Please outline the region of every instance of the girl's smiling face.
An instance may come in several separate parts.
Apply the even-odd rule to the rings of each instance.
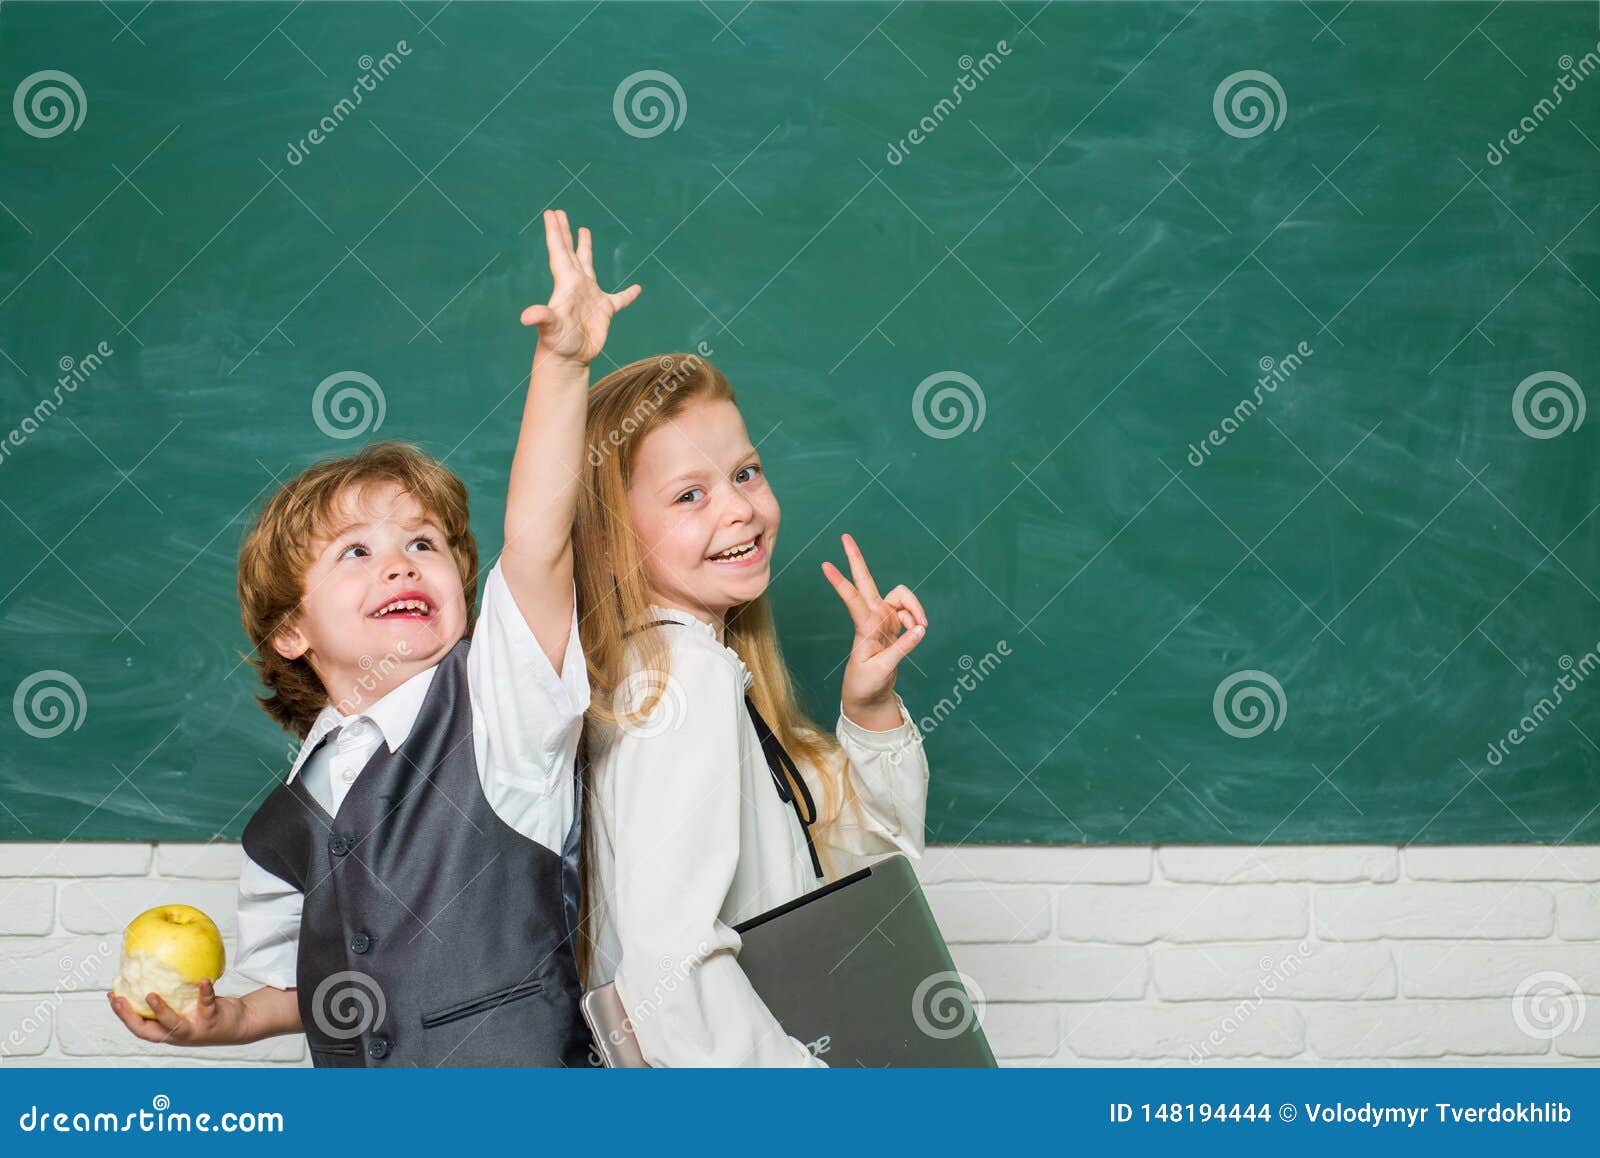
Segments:
[[[720,626],[729,609],[761,596],[771,579],[770,561],[780,522],[780,509],[736,405],[730,401],[695,400],[673,418],[649,432],[638,445],[628,492],[629,514],[644,557],[644,568],[656,603],[710,618]]]

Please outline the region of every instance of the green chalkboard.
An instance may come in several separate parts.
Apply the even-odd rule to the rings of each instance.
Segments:
[[[288,742],[256,707],[233,595],[234,552],[250,514],[289,473],[373,437],[416,439],[467,479],[486,556],[494,555],[531,340],[516,315],[548,292],[538,212],[556,204],[595,229],[603,283],[645,285],[598,368],[704,341],[735,384],[787,515],[772,592],[786,650],[818,719],[833,722],[849,622],[817,567],[853,531],[883,580],[917,590],[933,627],[900,682],[931,753],[930,840],[1063,842],[1593,841],[1600,837],[1600,431],[1586,404],[1600,382],[1600,40],[1593,4],[73,4],[0,7],[0,72],[14,115],[0,125],[0,687],[0,837],[29,839],[231,838],[287,765]]]

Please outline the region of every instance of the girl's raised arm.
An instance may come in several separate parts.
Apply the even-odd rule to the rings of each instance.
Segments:
[[[896,851],[919,858],[925,849],[925,818],[929,772],[921,737],[894,686],[898,664],[925,636],[928,619],[919,599],[902,583],[882,596],[853,536],[841,535],[853,582],[829,562],[821,566],[852,617],[856,632],[842,685],[840,713],[836,730],[843,756],[844,798],[838,815],[820,834],[833,852],[835,876],[844,876],[879,856]],[[816,774],[808,765],[801,774]]]
[[[573,616],[573,564],[571,536],[581,478],[590,363],[602,350],[612,317],[638,298],[642,288],[637,283],[617,293],[607,293],[598,286],[592,260],[592,238],[587,228],[579,230],[576,244],[565,211],[545,210],[544,225],[553,289],[548,304],[529,306],[521,315],[522,324],[537,327],[538,341],[508,488],[502,571],[519,610],[559,675]]]

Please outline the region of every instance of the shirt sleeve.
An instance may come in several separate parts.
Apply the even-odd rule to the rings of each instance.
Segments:
[[[847,718],[841,708],[836,733],[843,755],[842,781],[843,798],[837,819],[817,832],[819,839],[830,848],[835,877],[843,876],[886,854],[901,853],[918,860],[925,850],[925,819],[929,771],[921,736],[898,694],[896,698],[902,721],[898,727],[885,731],[867,730]],[[819,785],[812,784],[813,794],[821,798]]]
[[[590,688],[579,635],[575,591],[572,618],[561,670],[558,674],[516,604],[497,562],[486,578],[483,602],[466,663],[472,704],[474,748],[480,781],[487,801],[500,818],[523,835],[559,853],[573,817],[575,794],[572,773],[585,713],[590,703]]]
[[[614,803],[615,880],[611,902],[620,949],[615,981],[645,1060],[653,1066],[826,1066],[784,1030],[755,991],[736,960],[742,939],[721,917],[739,860],[741,812],[738,730],[744,722],[740,677],[726,658],[701,647],[673,651],[669,688],[650,718],[619,732]]]
[[[246,855],[242,864],[238,892],[236,949],[231,971],[257,983],[283,989],[294,989],[297,983],[297,958],[303,898],[299,890],[268,871]]]

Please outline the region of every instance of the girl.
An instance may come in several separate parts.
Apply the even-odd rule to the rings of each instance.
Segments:
[[[835,735],[826,735],[802,713],[781,654],[766,595],[781,511],[724,376],[696,354],[674,354],[635,362],[602,378],[588,399],[586,468],[574,532],[574,567],[583,648],[594,696],[587,719],[586,984],[615,981],[646,1061],[653,1065],[823,1065],[808,1048],[783,1030],[738,967],[736,924],[891,852],[921,855],[928,771],[919,736],[894,688],[897,665],[924,637],[928,617],[904,584],[881,595],[853,538],[841,536],[852,578],[825,562],[821,567],[855,624]],[[581,229],[575,248],[567,232],[551,307],[531,307],[523,321],[539,326],[541,344],[597,355],[612,312],[594,279],[589,232]]]

